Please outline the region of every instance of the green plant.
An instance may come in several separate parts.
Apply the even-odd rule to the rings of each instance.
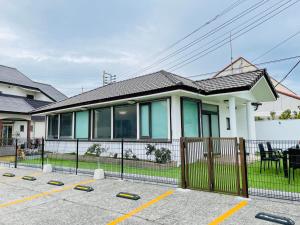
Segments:
[[[90,146],[87,150],[85,154],[85,155],[94,154],[97,156],[99,156],[103,153],[107,151],[107,149],[103,147],[102,148],[100,144],[94,144]]]
[[[292,118],[291,111],[292,110],[288,109],[284,111],[284,113],[283,111],[279,117],[279,119],[284,120],[291,119]]]
[[[276,112],[272,111],[271,110],[270,115],[272,120],[275,120],[276,116]]]
[[[146,150],[146,155],[148,156],[152,155],[155,151],[156,149],[155,145],[147,144],[145,148]]]
[[[163,147],[160,149],[156,149],[154,155],[155,153],[155,159],[157,163],[167,163],[171,161],[171,151],[168,149]]]
[[[255,116],[255,121],[260,121],[264,119],[259,116]]]
[[[117,159],[118,157],[118,153],[114,153],[113,158]]]
[[[126,159],[133,159],[138,160],[137,156],[133,153],[131,149],[127,149],[126,151],[125,149],[125,154],[124,155]]]
[[[293,110],[294,119],[300,119],[300,112],[294,111]]]

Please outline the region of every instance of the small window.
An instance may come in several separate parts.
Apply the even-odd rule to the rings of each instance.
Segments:
[[[24,132],[24,125],[20,125],[20,132]]]
[[[88,139],[89,137],[89,111],[77,111],[75,115],[76,118],[75,123],[76,121],[75,137],[79,139]]]
[[[73,122],[73,114],[72,112],[70,113],[65,113],[60,115],[60,138],[72,138]]]
[[[230,118],[227,117],[226,120],[226,124],[227,130],[230,130]]]
[[[29,95],[28,93],[27,98],[30,99],[34,99],[34,95]]]

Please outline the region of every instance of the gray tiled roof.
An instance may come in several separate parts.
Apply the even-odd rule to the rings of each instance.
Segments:
[[[245,73],[236,74],[219,77],[216,77],[208,79],[196,81],[200,88],[211,94],[214,93],[222,91],[223,92],[227,90],[229,90],[237,88],[248,88],[252,87],[253,83],[254,85],[258,79],[262,76],[264,71],[262,70],[255,70],[257,71],[252,71]]]
[[[37,89],[44,93],[56,101],[60,101],[66,99],[67,97],[56,89],[50,85],[41,83],[35,82],[30,79],[15,68],[8,67],[6,66],[0,65],[0,82],[6,83],[13,84],[26,87],[29,88]]]
[[[0,111],[2,112],[28,113],[35,109],[46,105],[50,103],[48,102],[35,100],[31,99],[27,99],[26,97],[14,96],[12,95],[0,94]]]
[[[106,101],[134,96],[142,95],[155,92],[154,91],[160,92],[174,89],[185,89],[206,95],[213,94],[217,92],[236,91],[235,89],[245,88],[246,89],[254,85],[259,78],[265,75],[265,70],[259,70],[255,72],[233,75],[225,77],[215,78],[197,81],[194,81],[162,70],[157,72],[122,81],[92,90],[56,103],[53,103],[47,106],[39,108],[34,112],[45,112],[51,110],[64,108],[102,101]]]

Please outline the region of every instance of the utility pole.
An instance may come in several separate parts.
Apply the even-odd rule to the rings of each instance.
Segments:
[[[115,75],[108,73],[104,70],[103,73],[103,86],[110,85],[108,84],[115,83],[116,81],[116,75]]]

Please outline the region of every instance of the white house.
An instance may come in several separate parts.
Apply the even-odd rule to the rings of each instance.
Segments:
[[[279,97],[276,101],[264,102],[258,108],[255,112],[255,116],[261,117],[262,118],[266,118],[270,117],[270,112],[275,112],[277,117],[284,111],[288,109],[299,112],[300,108],[300,97],[294,92],[284,85],[277,83],[279,82],[272,77],[270,79],[275,87]],[[231,64],[230,64],[224,68],[218,73],[213,77],[220,77],[230,75],[236,73],[240,73],[258,70],[258,67],[257,67],[243,57],[237,59]]]
[[[165,71],[160,71],[111,84],[81,94],[40,108],[34,111],[34,115],[47,117],[47,131],[46,136],[48,140],[57,140],[66,141],[74,139],[80,139],[90,141],[96,140],[111,141],[122,138],[133,140],[172,141],[183,137],[242,137],[255,139],[254,109],[257,102],[276,101],[278,96],[266,71],[262,70],[248,72],[196,81],[191,80]]]
[[[31,116],[30,112],[35,109],[67,98],[66,96],[48,84],[39,83],[33,81],[15,68],[0,65],[0,139],[10,139],[16,137],[25,139],[30,138],[38,138],[45,135],[45,117],[41,116]]]

